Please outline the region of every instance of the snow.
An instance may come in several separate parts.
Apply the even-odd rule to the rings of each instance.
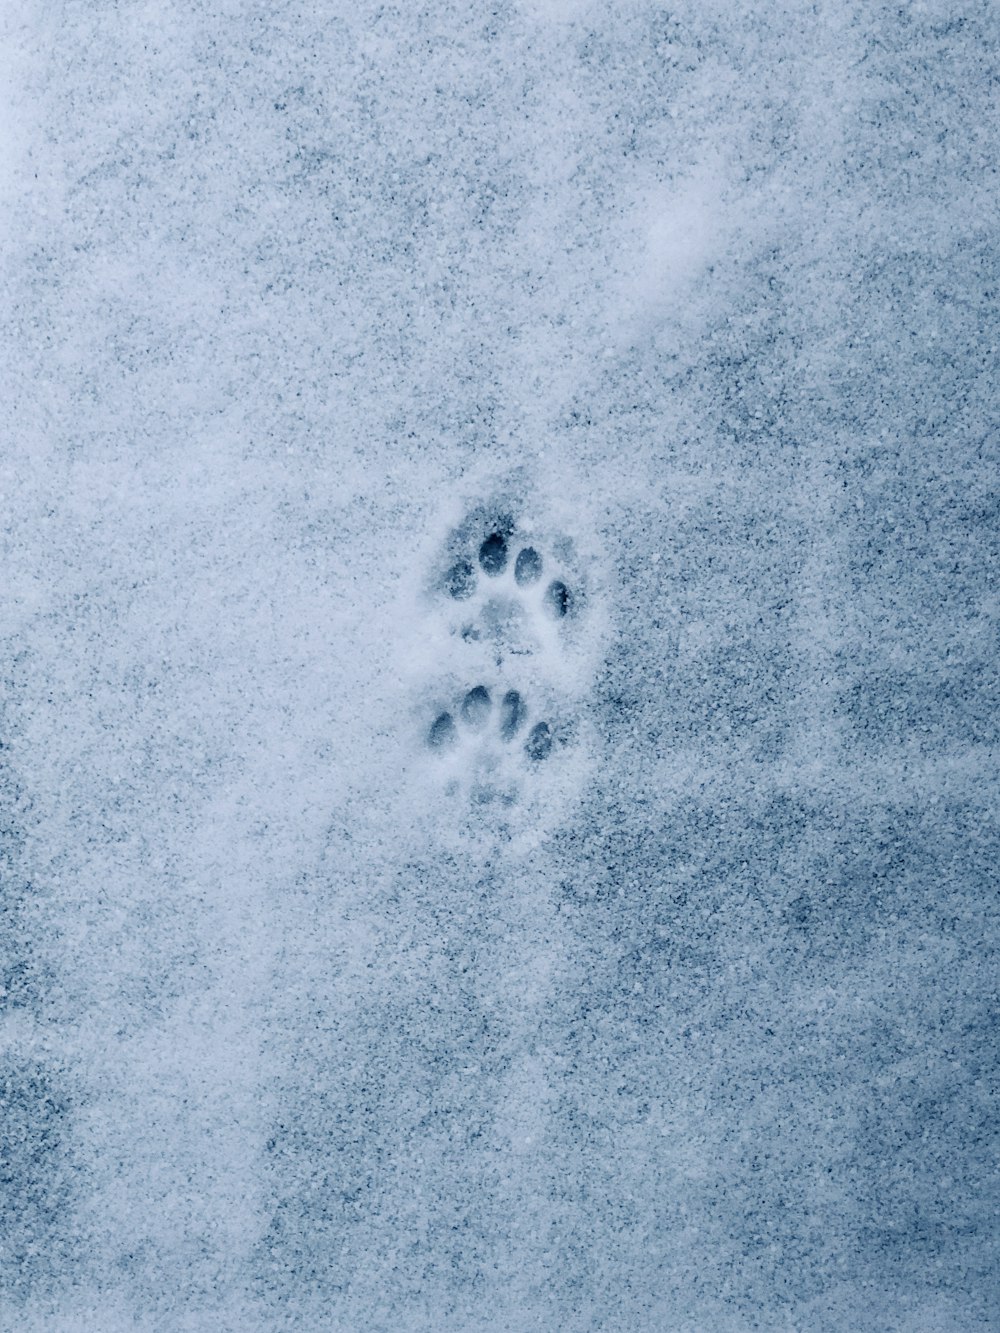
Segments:
[[[0,533],[0,1328],[15,1330],[965,1330],[996,1325],[997,564],[996,9],[977,0],[890,6],[556,1],[474,5],[76,4],[9,4],[2,23]],[[539,552],[538,581],[516,579],[517,552]],[[474,590],[452,597],[447,575],[464,561]],[[444,712],[454,722],[454,746],[427,743]]]

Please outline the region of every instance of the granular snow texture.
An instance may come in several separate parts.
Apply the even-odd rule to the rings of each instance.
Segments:
[[[0,19],[0,1328],[14,1333],[413,1333],[738,1333],[742,1330],[970,1330],[1000,1327],[998,1140],[998,614],[1000,610],[998,165],[1000,10],[988,0],[888,4],[521,0],[437,4],[11,0]]]

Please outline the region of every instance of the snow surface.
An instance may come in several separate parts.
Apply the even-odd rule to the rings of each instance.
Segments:
[[[0,505],[0,1328],[13,1331],[471,1330],[967,1330],[1000,1325],[997,1066],[998,420],[997,72],[1000,10],[988,0],[863,5],[709,0],[406,5],[9,0],[0,14]],[[499,525],[545,562],[534,591],[477,564],[479,543]],[[528,711],[523,732],[503,740],[499,699],[515,685]],[[442,582],[465,550],[477,585],[467,604]],[[549,574],[566,582],[569,614],[545,618]],[[427,744],[436,715],[457,717],[454,748]],[[545,720],[552,752],[534,759],[522,738]],[[480,684],[492,701],[483,717],[460,701]]]

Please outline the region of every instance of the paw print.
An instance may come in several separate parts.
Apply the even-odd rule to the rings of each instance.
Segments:
[[[536,537],[520,531],[510,513],[486,513],[453,534],[451,558],[440,573],[438,588],[452,607],[452,632],[467,643],[478,643],[488,650],[497,668],[510,656],[530,656],[539,652],[553,652],[566,645],[566,631],[575,623],[582,605],[581,589],[566,574],[557,555]]]
[[[478,685],[467,691],[456,709],[441,711],[431,725],[427,737],[427,744],[433,751],[450,752],[459,747],[465,737],[492,740],[504,746],[514,743],[525,730],[529,710],[521,693],[515,689],[506,689],[495,710],[493,694],[485,685]],[[553,732],[548,722],[543,720],[534,723],[527,732],[521,749],[529,762],[541,762],[549,756],[553,743]]]
[[[540,525],[513,498],[477,505],[448,535],[432,561],[424,587],[428,614],[425,657],[436,680],[424,680],[419,724],[423,756],[422,776],[467,803],[468,827],[483,831],[474,814],[485,805],[503,817],[489,826],[499,835],[504,828],[517,839],[541,836],[559,802],[579,787],[586,732],[580,711],[597,640],[593,630],[593,602],[587,566],[581,562],[571,539]]]
[[[505,575],[512,573],[514,585],[527,597],[527,590],[541,585],[545,564],[542,556],[534,546],[522,546],[511,567],[508,539],[502,531],[495,531],[483,540],[478,553],[478,568],[487,579],[502,580]],[[450,596],[459,602],[475,596],[478,581],[477,570],[470,560],[464,558],[457,561],[446,573],[444,583]],[[557,578],[548,582],[541,600],[542,606],[551,619],[560,620],[569,612],[572,600],[570,591],[565,582]]]

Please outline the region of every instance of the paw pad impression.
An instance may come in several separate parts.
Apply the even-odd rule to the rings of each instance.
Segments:
[[[497,740],[504,745],[511,744],[525,729],[529,713],[525,699],[517,689],[506,689],[495,710],[493,693],[485,686],[477,685],[466,692],[453,708],[440,711],[427,732],[426,742],[431,750],[446,752],[456,749],[464,739],[471,736]],[[537,762],[547,758],[553,746],[553,731],[547,721],[538,721],[529,730],[522,750],[529,760]]]
[[[580,584],[566,565],[567,542],[547,542],[528,532],[522,532],[509,514],[479,512],[451,536],[448,564],[442,566],[436,591],[451,608],[452,633],[469,643],[477,643],[489,650],[497,667],[502,667],[507,656],[530,656],[540,652],[561,653],[567,645],[563,627],[572,639],[582,600]]]
[[[430,620],[428,660],[436,680],[422,686],[418,735],[432,775],[448,795],[462,797],[468,816],[489,808],[491,820],[502,809],[502,819],[492,830],[517,831],[517,837],[537,837],[551,824],[552,812],[578,788],[590,754],[582,708],[591,677],[589,667],[599,641],[596,590],[590,587],[591,562],[579,559],[573,540],[539,524],[509,495],[474,507],[450,532],[432,560],[424,586]]]
[[[444,591],[456,601],[468,600],[476,593],[480,574],[491,580],[497,580],[509,570],[511,545],[503,531],[496,530],[490,533],[480,544],[476,563],[478,570],[468,558],[459,558],[448,568],[443,580]],[[540,583],[545,572],[545,563],[542,556],[533,545],[520,546],[513,564],[513,582],[518,589],[527,590]],[[571,609],[573,598],[569,587],[561,578],[552,578],[544,589],[543,607],[554,620],[563,619]]]

